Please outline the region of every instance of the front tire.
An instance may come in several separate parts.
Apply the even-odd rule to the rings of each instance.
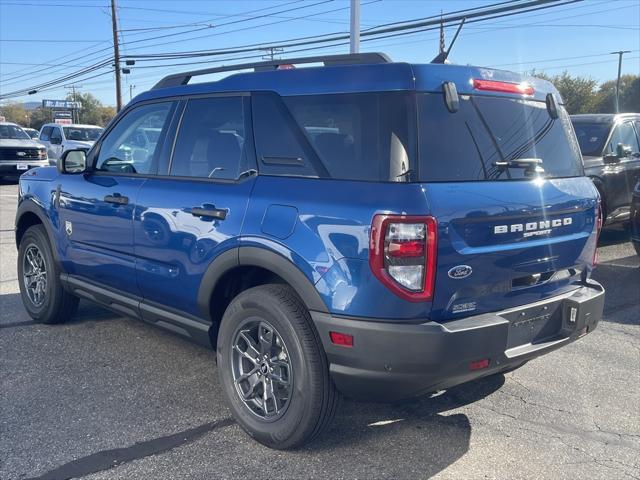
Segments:
[[[220,378],[228,404],[237,422],[249,435],[268,447],[279,449],[295,448],[313,439],[328,425],[336,410],[338,395],[330,378],[326,356],[308,312],[294,291],[286,285],[269,284],[248,289],[234,298],[223,317],[217,339],[217,360]]]
[[[52,252],[46,232],[42,225],[36,225],[27,229],[20,242],[18,256],[18,278],[21,296],[24,306],[28,313],[34,320],[47,324],[61,323],[70,319],[76,313],[79,299],[71,294],[63,290],[59,277],[60,272],[54,261]]]

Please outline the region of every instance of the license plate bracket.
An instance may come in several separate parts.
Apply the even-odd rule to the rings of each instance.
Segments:
[[[514,311],[503,316],[509,320],[509,329],[507,343],[507,348],[512,348],[531,343],[532,344],[543,342],[558,336],[561,332],[563,328],[563,316],[562,301],[557,301],[539,305],[533,306],[523,310]]]
[[[16,165],[16,170],[20,170],[22,171],[27,170],[29,169],[29,165],[26,163],[19,163],[17,164]]]

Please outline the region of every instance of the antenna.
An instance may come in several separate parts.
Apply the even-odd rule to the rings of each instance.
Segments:
[[[432,63],[441,64],[445,63],[454,44],[466,20],[466,17],[461,21],[455,34],[446,52],[442,52],[437,55],[431,62]]]

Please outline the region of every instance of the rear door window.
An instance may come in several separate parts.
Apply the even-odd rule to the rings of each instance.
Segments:
[[[555,120],[550,116],[544,102],[504,97],[460,95],[459,111],[452,113],[447,110],[442,93],[418,94],[419,168],[420,181],[471,181],[520,179],[528,177],[523,168],[504,168],[497,166],[496,162],[530,158],[542,159],[545,178],[579,176],[583,174],[580,151],[567,114],[563,107],[559,107],[559,116]]]
[[[170,169],[170,175],[175,176],[208,178],[213,179],[237,179],[241,173],[247,171],[247,166],[245,145],[246,135],[245,131],[243,97],[222,97],[189,99],[181,121]]]

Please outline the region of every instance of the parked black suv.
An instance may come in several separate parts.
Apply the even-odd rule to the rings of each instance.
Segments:
[[[624,114],[595,114],[573,115],[571,118],[584,160],[585,174],[591,177],[600,193],[603,218],[606,224],[629,220],[631,199],[635,184],[640,180],[640,114],[634,113]]]

